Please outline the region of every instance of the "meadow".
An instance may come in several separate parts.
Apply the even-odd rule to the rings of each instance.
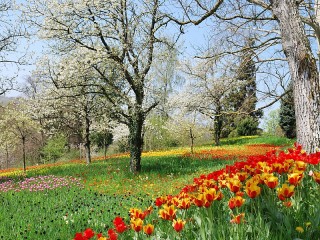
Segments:
[[[126,153],[110,156],[106,159],[96,158],[90,166],[79,160],[29,167],[25,175],[20,169],[1,170],[0,175],[0,239],[102,239],[279,239],[320,239],[320,209],[318,201],[320,194],[319,154],[307,155],[297,146],[293,148],[293,142],[282,138],[249,137],[251,138],[224,139],[219,147],[209,145],[197,147],[192,155],[189,148],[184,148],[142,153],[142,174],[132,175],[129,171],[129,157]]]

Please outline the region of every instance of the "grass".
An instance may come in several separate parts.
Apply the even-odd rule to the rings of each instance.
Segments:
[[[264,136],[251,136],[243,137],[229,138],[223,139],[221,140],[221,144],[222,146],[231,145],[239,145],[258,144],[270,144],[276,146],[291,146],[294,144],[295,140],[296,139],[289,139],[281,137],[262,135]]]
[[[52,175],[59,177],[65,177],[72,176],[81,179],[83,187],[68,186],[55,189],[32,192],[26,190],[18,192],[12,191],[0,192],[1,209],[0,214],[0,239],[30,239],[34,240],[41,239],[72,239],[75,233],[90,227],[96,231],[106,233],[108,229],[112,227],[112,221],[115,216],[123,216],[127,223],[129,219],[128,212],[131,207],[145,208],[153,204],[156,197],[169,194],[177,195],[184,186],[192,183],[194,178],[221,169],[228,164],[232,164],[239,155],[234,155],[232,160],[223,160],[222,155],[216,155],[215,149],[225,149],[230,154],[246,148],[242,145],[267,143],[282,146],[291,142],[283,139],[251,137],[247,138],[231,139],[222,141],[223,147],[202,146],[195,149],[199,152],[204,151],[210,151],[211,158],[199,158],[200,155],[187,156],[189,148],[174,149],[166,151],[144,153],[142,159],[142,172],[138,175],[132,175],[129,171],[129,156],[119,156],[105,160],[97,160],[88,166],[82,162],[72,162],[54,165],[49,165],[28,170],[26,175],[21,175],[21,171],[2,172],[0,176],[0,183],[8,181],[7,176],[16,182],[32,177]],[[257,151],[262,150],[261,154],[265,154],[265,149],[261,150],[261,146],[257,145]],[[125,237],[121,239],[132,239]]]

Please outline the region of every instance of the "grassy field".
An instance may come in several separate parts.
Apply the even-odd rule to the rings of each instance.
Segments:
[[[113,228],[113,221],[116,216],[121,216],[125,221],[130,222],[128,213],[131,207],[145,209],[151,206],[155,207],[154,203],[156,198],[162,196],[179,194],[183,187],[193,183],[194,178],[211,173],[235,162],[253,156],[262,155],[271,150],[292,145],[288,139],[251,137],[223,140],[221,148],[209,145],[196,148],[194,154],[190,154],[189,148],[174,149],[163,151],[143,153],[141,175],[132,175],[129,171],[129,158],[126,154],[114,156],[105,160],[97,159],[88,165],[81,161],[75,161],[34,167],[29,169],[25,176],[18,168],[0,172],[0,200],[1,204],[0,219],[0,239],[53,239],[57,240],[72,239],[76,233],[91,227],[96,232],[101,232],[107,235],[108,229]],[[200,234],[205,222],[199,223],[204,215],[193,213],[191,209],[188,214],[190,219],[195,215],[202,216],[192,220],[197,227],[186,227],[187,235],[183,236],[173,231],[169,237],[164,223],[157,224],[157,231],[167,238],[151,238],[155,239],[195,239],[193,232],[199,231],[199,239],[207,239]],[[125,233],[118,239],[149,239],[146,235]],[[224,206],[215,206],[215,209],[231,211]],[[224,230],[222,226],[218,232],[222,236]],[[153,211],[153,219],[157,218],[157,212]],[[244,235],[243,230],[238,230],[238,234]],[[202,214],[208,214],[205,207]],[[267,224],[262,225],[266,228],[271,227]],[[214,215],[220,215],[214,209]],[[158,219],[152,222],[158,223]],[[186,217],[184,213],[181,217]],[[211,218],[208,216],[203,219]]]

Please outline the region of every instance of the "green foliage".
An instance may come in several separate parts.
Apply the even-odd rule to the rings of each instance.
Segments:
[[[46,145],[42,148],[41,152],[43,156],[46,161],[51,161],[55,162],[56,161],[66,153],[67,139],[63,134],[59,134],[55,136],[47,141]]]
[[[265,120],[264,128],[266,133],[269,135],[276,136],[283,136],[283,133],[281,128],[279,124],[280,120],[280,114],[279,116],[280,110],[278,109],[271,111],[270,112],[268,116]]]
[[[107,147],[112,144],[113,140],[113,136],[112,133],[107,131],[108,132],[94,132],[90,135],[91,141],[94,144],[99,148],[101,149],[105,147]]]
[[[166,149],[170,147],[175,147],[179,146],[179,143],[176,138],[170,132],[166,127],[167,122],[168,118],[164,116],[160,115],[153,115],[148,119],[148,123],[145,130],[146,130],[144,136],[144,146],[147,151],[153,150]]]
[[[294,103],[293,94],[292,83],[290,83],[287,90],[288,92],[289,90],[288,94],[283,97],[281,101],[280,114],[279,112],[280,118],[279,124],[282,129],[283,130],[286,137],[291,138],[295,138],[296,136],[296,123],[295,114]]]
[[[246,117],[246,118],[240,121],[237,126],[237,132],[238,136],[248,136],[255,135],[257,134],[259,122],[254,118],[252,117]]]
[[[254,42],[252,39],[248,39],[247,46],[243,49],[243,53],[241,57],[239,67],[237,70],[235,78],[235,86],[232,90],[228,97],[228,102],[230,111],[236,112],[240,114],[237,118],[233,115],[226,116],[224,129],[222,133],[224,137],[228,136],[233,137],[240,136],[255,135],[257,132],[257,126],[255,127],[256,124],[263,114],[262,110],[255,111],[257,102],[256,89],[256,68],[255,63],[253,59],[255,54],[252,48],[254,46]],[[249,121],[247,115],[248,113],[251,119]]]

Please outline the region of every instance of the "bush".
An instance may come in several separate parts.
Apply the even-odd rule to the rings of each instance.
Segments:
[[[46,161],[51,161],[55,162],[61,157],[65,154],[66,150],[67,143],[67,139],[63,134],[59,134],[59,135],[53,137],[47,141],[46,145],[42,148],[41,152],[43,156]]]
[[[247,136],[256,135],[257,133],[259,122],[255,119],[252,117],[248,117],[241,121],[240,121],[237,127],[237,132],[238,136]]]

